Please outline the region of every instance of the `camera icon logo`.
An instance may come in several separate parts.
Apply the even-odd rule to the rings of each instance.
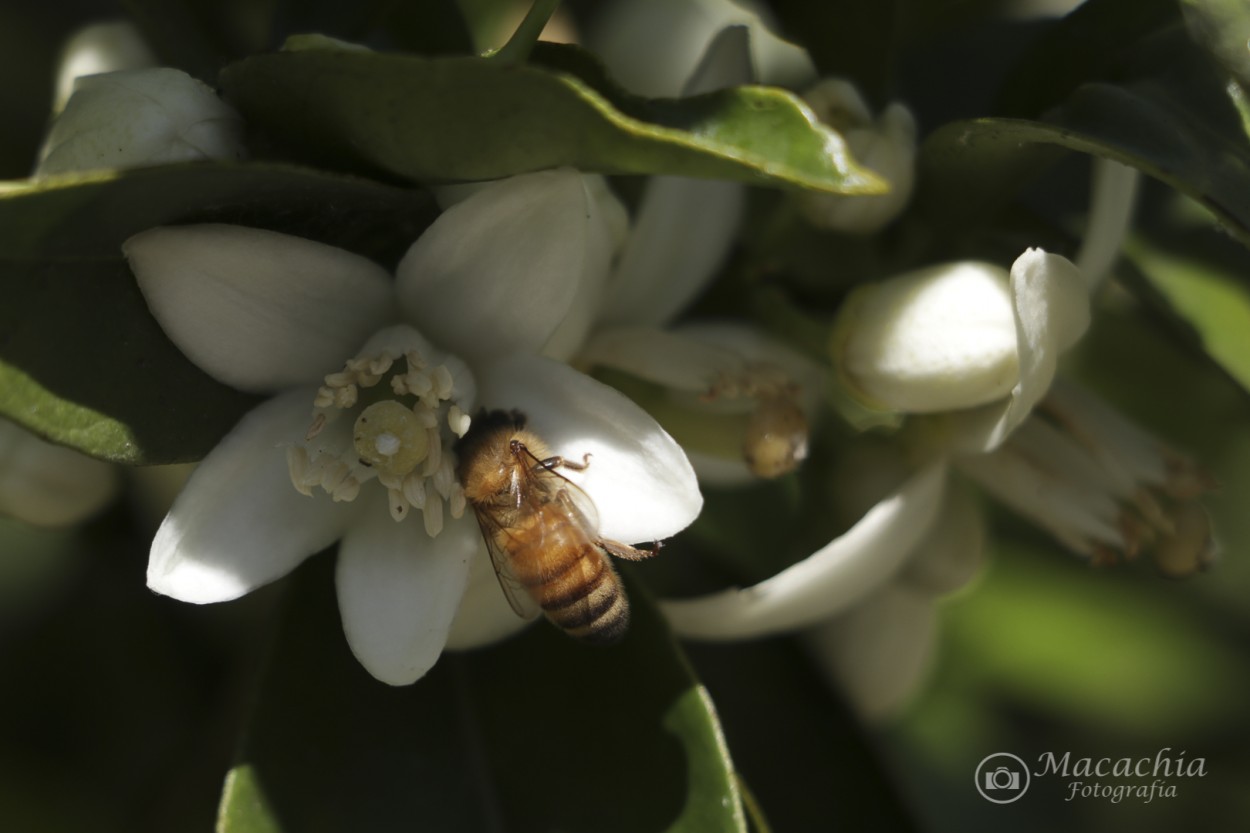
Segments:
[[[977,767],[975,775],[975,784],[980,795],[988,801],[999,804],[1011,803],[1023,796],[1029,786],[1030,774],[1027,765],[1018,757],[1010,753],[994,753],[983,759]]]

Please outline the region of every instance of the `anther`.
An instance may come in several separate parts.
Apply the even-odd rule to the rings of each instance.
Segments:
[[[335,502],[350,502],[356,499],[360,490],[360,482],[353,477],[348,477],[335,489],[331,496]]]
[[[326,415],[323,413],[317,413],[304,438],[306,442],[310,441],[316,437],[322,431],[326,424]]]
[[[306,450],[300,446],[289,446],[286,450],[286,454],[290,479],[295,489],[305,496],[311,497],[313,493],[310,487],[303,482],[307,473],[309,462]]]
[[[401,491],[391,488],[388,492],[389,509],[392,519],[398,522],[403,520],[407,513],[408,504]]]
[[[427,485],[426,492],[426,501],[423,511],[423,517],[427,534],[431,537],[435,537],[441,532],[443,525],[443,499]]]
[[[414,473],[406,477],[403,483],[403,493],[409,504],[419,510],[424,508],[426,499],[425,480],[426,479]]]
[[[462,410],[456,403],[449,407],[447,415],[447,424],[451,431],[458,437],[463,437],[467,432],[471,424],[471,417]]]
[[[445,365],[440,365],[433,370],[434,390],[439,400],[445,400],[450,398],[453,390],[454,382],[451,373]]]

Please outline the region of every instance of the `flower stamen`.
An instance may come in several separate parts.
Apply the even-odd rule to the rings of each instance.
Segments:
[[[426,533],[435,537],[443,528],[444,502],[449,502],[452,518],[462,517],[465,506],[463,490],[455,478],[451,444],[467,431],[472,420],[456,398],[456,376],[447,364],[430,365],[418,350],[385,351],[349,358],[341,371],[326,375],[313,400],[313,419],[303,441],[307,444],[320,439],[319,446],[294,445],[287,449],[288,467],[293,487],[309,497],[318,486],[336,501],[352,501],[359,495],[362,484],[374,480],[387,491],[389,513],[395,521],[402,521],[413,508],[423,513]],[[346,428],[327,430],[344,416],[354,415],[349,435]],[[378,399],[377,392],[388,389],[394,396]],[[396,358],[401,355],[405,361],[401,368]]]
[[[801,388],[778,366],[766,363],[747,363],[736,373],[720,373],[699,400],[705,402],[748,399],[756,401],[743,438],[742,452],[744,460],[755,475],[766,478],[774,478],[796,469],[807,456],[809,432],[807,419],[800,404]]]

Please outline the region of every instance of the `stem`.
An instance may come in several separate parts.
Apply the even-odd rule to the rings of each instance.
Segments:
[[[552,15],[559,6],[560,0],[535,0],[528,12],[507,43],[489,56],[501,64],[511,66],[523,64],[528,58],[541,33]]]

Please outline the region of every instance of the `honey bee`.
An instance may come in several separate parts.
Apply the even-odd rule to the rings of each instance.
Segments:
[[[560,473],[558,469],[585,470],[591,461],[587,454],[580,463],[550,454],[544,441],[526,428],[526,417],[518,411],[480,411],[457,446],[459,480],[479,522],[499,583],[515,613],[531,619],[541,610],[552,623],[580,641],[597,644],[613,644],[623,637],[629,625],[629,605],[620,580],[607,555],[633,560],[651,557],[656,549],[641,549],[599,537],[597,510],[582,490]]]

